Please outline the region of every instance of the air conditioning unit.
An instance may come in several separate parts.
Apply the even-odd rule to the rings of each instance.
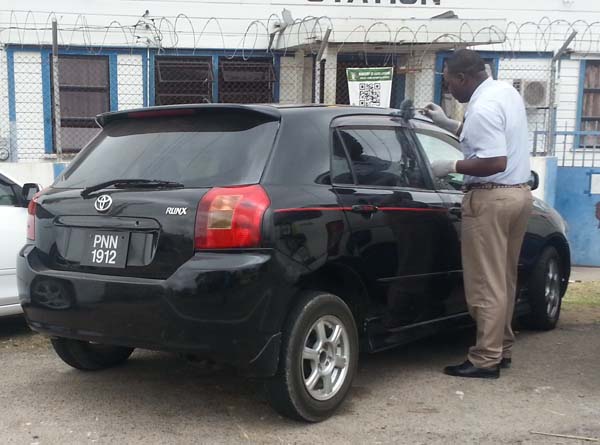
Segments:
[[[549,105],[549,87],[547,81],[535,81],[519,79],[513,80],[513,85],[522,96],[526,107],[529,108],[547,108]]]

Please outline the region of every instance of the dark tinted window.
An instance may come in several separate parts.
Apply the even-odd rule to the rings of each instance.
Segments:
[[[201,114],[186,116],[116,120],[108,124],[101,134],[90,145],[57,182],[55,187],[80,188],[115,179],[155,179],[181,182],[190,187],[249,184],[259,182],[278,128],[278,123],[256,113],[238,112],[212,109]]]
[[[339,128],[339,133],[348,153],[353,171],[359,185],[369,185],[374,186],[424,188],[425,183],[416,152],[412,143],[408,138],[404,130],[398,127],[361,127],[359,128]]]
[[[17,199],[13,189],[9,184],[1,180],[0,181],[0,206],[15,206],[17,203]]]
[[[334,130],[333,137],[333,151],[331,172],[334,184],[353,184],[354,182],[347,156],[342,143],[338,132]]]

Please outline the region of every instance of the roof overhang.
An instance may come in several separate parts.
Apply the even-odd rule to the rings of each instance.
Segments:
[[[323,18],[312,18],[289,25],[275,37],[272,49],[281,51],[302,49],[317,53],[328,28],[332,29],[327,43],[341,52],[354,52],[368,47],[369,52],[400,53],[410,52],[420,48],[429,51],[435,51],[479,45],[501,44],[505,39],[506,20],[474,19],[418,19],[384,20],[375,22],[357,19],[337,19],[333,21]]]

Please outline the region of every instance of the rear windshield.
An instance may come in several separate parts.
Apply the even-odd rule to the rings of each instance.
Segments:
[[[257,113],[215,109],[192,115],[117,120],[109,123],[54,184],[57,188],[83,188],[115,179],[140,179],[174,181],[182,183],[187,187],[203,187],[250,184],[259,182],[275,138],[279,122]]]

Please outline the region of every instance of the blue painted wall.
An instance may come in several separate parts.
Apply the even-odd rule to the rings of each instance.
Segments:
[[[569,229],[568,235],[572,252],[572,261],[574,265],[591,266],[600,266],[600,221],[597,217],[597,206],[600,201],[600,194],[590,194],[591,173],[600,173],[600,168],[559,167],[557,173],[556,208],[567,222]]]

